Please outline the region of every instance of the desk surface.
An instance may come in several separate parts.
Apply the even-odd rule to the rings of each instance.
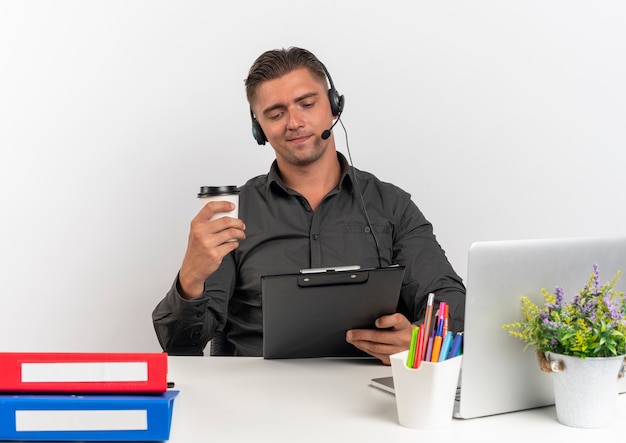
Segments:
[[[213,441],[271,442],[411,442],[426,441],[436,436],[438,442],[482,441],[547,441],[566,438],[612,438],[605,441],[622,441],[626,432],[626,395],[620,395],[618,417],[612,427],[596,429],[579,429],[567,427],[556,422],[554,406],[469,420],[453,420],[449,429],[442,431],[419,431],[402,427],[398,422],[394,395],[368,385],[371,378],[391,375],[391,368],[371,360],[331,360],[327,359],[279,360],[265,360],[261,358],[221,357],[169,357],[169,380],[175,382],[180,393],[175,401],[170,439],[171,443]]]

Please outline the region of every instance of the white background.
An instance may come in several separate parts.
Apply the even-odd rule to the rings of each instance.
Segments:
[[[327,65],[339,92],[347,97],[344,115],[354,165],[405,188],[434,225],[436,235],[459,274],[465,277],[468,246],[478,240],[624,235],[625,229],[626,67],[626,4],[622,1],[529,0],[511,1],[494,0],[314,2],[236,0],[222,1],[0,1],[0,351],[158,351],[150,313],[172,283],[184,253],[189,222],[197,209],[196,193],[200,185],[243,184],[249,177],[267,172],[274,154],[269,146],[259,147],[252,138],[243,81],[254,58],[267,49],[300,45],[312,51]],[[334,128],[339,150],[346,153],[343,129]]]

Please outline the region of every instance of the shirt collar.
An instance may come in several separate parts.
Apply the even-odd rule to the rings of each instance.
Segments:
[[[340,191],[345,184],[347,190],[352,190],[353,186],[352,187],[353,180],[350,172],[354,173],[353,168],[350,168],[344,155],[338,152],[337,153],[338,161],[340,162],[342,173],[339,184],[337,188]],[[286,193],[293,193],[287,187],[280,176],[276,160],[274,159],[267,177],[268,192],[273,183],[274,183]]]

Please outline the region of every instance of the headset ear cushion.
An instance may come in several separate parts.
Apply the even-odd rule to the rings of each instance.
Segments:
[[[267,139],[260,125],[256,119],[254,117],[251,111],[252,127],[252,135],[259,145],[263,145],[266,143]]]
[[[328,96],[330,104],[332,115],[337,116],[342,113],[344,104],[344,96],[339,94],[332,86],[328,91]]]

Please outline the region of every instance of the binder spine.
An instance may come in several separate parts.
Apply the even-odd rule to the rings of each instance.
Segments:
[[[0,395],[0,440],[49,441],[159,441],[169,440],[174,399],[180,391],[170,390],[158,395],[86,395],[82,396],[70,395]]]
[[[141,354],[121,353],[0,353],[0,392],[88,393],[158,393],[167,391],[167,353],[145,353]]]

